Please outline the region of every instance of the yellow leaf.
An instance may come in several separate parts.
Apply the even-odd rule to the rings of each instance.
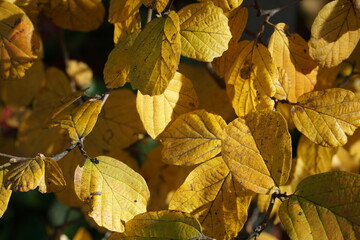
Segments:
[[[56,107],[54,103],[54,108],[50,116],[51,120],[52,119],[56,118],[59,114],[69,110],[69,109],[73,108],[72,104],[78,100],[84,95],[85,91],[86,90],[81,90],[83,91],[72,92],[71,94],[64,97],[57,101]]]
[[[162,147],[163,146],[159,145],[148,154],[145,160],[142,164],[140,173],[145,179],[150,190],[150,199],[147,210],[151,211],[167,209],[169,202],[169,198],[177,188],[178,189],[185,179],[189,173],[191,169],[183,166],[175,166],[166,164],[160,160],[162,159],[161,155]]]
[[[267,109],[272,109],[274,102],[269,98],[276,94],[276,89],[280,86],[278,70],[272,60],[270,53],[262,44],[258,44],[253,41],[241,41],[239,45],[240,52],[235,62],[227,72],[225,76],[228,94],[232,102],[233,108],[238,116],[243,116],[256,110]]]
[[[45,166],[45,170],[44,175],[42,179],[39,184],[39,191],[42,193],[56,192],[64,190],[66,187],[66,183],[62,172],[61,169],[57,163],[53,159],[49,158],[45,158],[44,160]]]
[[[69,76],[75,83],[77,87],[82,88],[87,86],[92,82],[93,74],[92,70],[91,69],[86,63],[79,61],[74,60],[70,60],[67,65],[66,70],[66,71]]]
[[[247,115],[244,119],[240,118],[236,119],[227,126],[226,131],[226,135],[223,141],[222,153],[223,157],[235,179],[248,189],[261,194],[269,194],[272,189],[286,183],[290,173],[291,165],[291,139],[287,127],[285,119],[279,113],[271,111],[261,111]],[[266,126],[263,124],[266,122]]]
[[[4,183],[5,187],[14,191],[26,192],[34,189],[39,185],[44,175],[45,169],[45,165],[44,160],[46,156],[40,155],[33,159],[22,161],[18,163],[11,165],[8,172],[5,176]]]
[[[93,239],[91,235],[84,227],[80,227],[77,231],[74,237],[73,236],[73,240],[91,240]]]
[[[133,219],[126,223],[126,230],[124,234],[118,234],[116,233],[111,236],[109,240],[114,240],[121,239],[130,240],[137,239],[135,240],[157,239],[161,240],[170,239],[198,239],[211,240],[203,235],[201,231],[201,226],[199,222],[194,217],[189,214],[176,211],[163,210],[163,211],[152,212],[148,212],[135,216]]]
[[[163,153],[163,161],[169,164],[178,165],[193,165],[201,163],[210,159],[220,153],[221,149],[221,140],[226,123],[220,116],[206,112],[205,110],[198,110],[188,113],[186,113],[178,117],[163,133],[160,138],[160,140],[164,146]]]
[[[357,14],[350,0],[335,0],[325,5],[317,15],[311,29],[311,38],[309,42],[310,56],[318,62],[321,66],[330,67],[336,66],[349,57],[356,46],[360,38],[360,17],[358,12]]]
[[[69,136],[72,140],[73,143],[81,141],[81,139],[87,136],[92,130],[96,123],[97,119],[102,107],[102,101],[95,99],[90,99],[75,108],[68,114],[62,115],[55,119],[51,126],[59,126],[68,130]]]
[[[353,92],[343,89],[338,89],[334,88],[321,91],[310,92],[299,97],[297,104],[291,108],[292,117],[296,128],[312,141],[325,147],[332,146],[334,147],[344,145],[347,141],[347,135],[352,135],[356,128],[360,126],[360,102]]]
[[[297,155],[297,159],[294,168],[293,178],[291,184],[294,189],[300,181],[306,177],[317,174],[330,171],[331,169],[331,165],[332,159],[336,152],[337,152],[337,148],[329,148],[323,147],[314,143],[309,140],[304,136],[302,136],[298,144]]]
[[[45,11],[48,17],[58,26],[62,28],[71,30],[76,31],[83,31],[85,32],[97,29],[103,21],[104,16],[105,12],[104,6],[100,0],[52,0],[46,5]]]
[[[81,200],[90,207],[89,216],[93,218],[98,225],[106,228],[111,231],[115,231],[120,232],[124,231],[123,223],[131,219],[136,215],[145,212],[147,203],[150,196],[145,180],[137,173],[125,164],[118,160],[107,156],[96,157],[97,164],[87,159],[83,167],[77,167],[75,174],[75,191]]]
[[[142,0],[131,0],[133,1],[125,0],[110,0],[109,13],[108,21],[114,24],[118,22],[123,22],[125,21],[138,12],[140,7],[142,3]]]
[[[164,11],[164,10],[168,4],[169,0],[142,0],[143,4],[147,7],[149,7],[156,10],[156,11],[160,13]]]
[[[214,4],[214,5],[219,7],[223,9],[225,13],[226,12],[227,12],[234,9],[238,7],[242,4],[243,0],[211,0]],[[203,2],[208,0],[200,0],[199,1]]]
[[[142,94],[138,91],[136,102],[137,110],[146,130],[151,137],[155,139],[159,136],[172,121],[182,114],[196,109],[198,104],[197,96],[191,81],[181,74],[177,72],[163,93],[159,95],[151,96]]]
[[[98,120],[92,132],[86,137],[85,144],[86,145],[92,142],[93,146],[103,149],[108,149],[118,148],[122,149],[127,147],[138,140],[140,135],[144,133],[144,130],[140,119],[136,109],[136,102],[135,95],[128,89],[122,89],[118,90],[112,91],[98,118]]]
[[[299,34],[289,34],[287,25],[283,23],[280,23],[275,26],[275,30],[270,39],[268,48],[272,56],[277,67],[281,68],[286,71],[289,83],[286,84],[290,86],[288,94],[288,100],[291,102],[296,102],[298,97],[303,94],[312,91],[316,83],[318,66],[315,61],[310,57],[308,44]]]
[[[40,39],[34,31],[34,27],[31,21],[20,8],[13,4],[5,1],[1,1],[0,6],[0,79],[12,79],[24,77],[26,70],[30,68],[34,61],[37,57],[38,51],[40,48]]]
[[[7,189],[5,186],[4,181],[5,180],[4,178],[8,171],[8,169],[1,168],[0,171],[0,216],[1,218],[7,208],[10,197],[12,193],[12,191]]]
[[[130,34],[140,29],[141,17],[139,13],[139,11],[124,21],[114,23],[114,43],[116,44],[123,40]]]
[[[130,34],[126,36],[124,40],[120,40],[116,45],[114,49],[110,52],[109,56],[104,68],[104,81],[108,88],[116,88],[121,87],[127,82],[129,82],[129,78],[130,66],[129,59],[133,53],[133,49],[131,48],[134,43],[134,41],[140,32],[138,31]]]
[[[169,209],[191,213],[198,219],[202,226],[204,234],[219,239],[233,239],[242,228],[247,218],[247,212],[251,198],[251,194],[247,193],[237,182],[233,181],[232,175],[221,157],[216,157],[200,165],[191,172],[181,187],[174,194],[170,202]]]
[[[217,7],[210,1],[206,1],[206,2],[190,4],[178,11],[180,23],[181,45],[182,46],[181,53],[183,56],[195,59],[200,61],[211,62],[213,58],[221,56],[228,47],[228,44],[231,38],[231,33],[228,24],[228,20],[221,8]]]
[[[26,75],[20,79],[0,81],[1,98],[5,103],[7,105],[17,107],[26,106],[30,104],[33,99],[40,90],[41,86],[45,80],[45,74],[43,62],[39,60],[36,60],[26,73]],[[19,89],[26,89],[26,91],[19,91]]]
[[[253,237],[249,238],[249,240],[278,240],[278,238],[271,234],[264,231],[262,232],[261,233],[258,237],[254,238],[256,237]]]
[[[179,72],[183,74],[190,79],[197,80],[192,82],[197,94],[199,102],[199,109],[203,109],[209,112],[217,114],[223,117],[224,120],[227,121],[234,119],[235,114],[228,97],[225,89],[224,89],[218,84],[214,78],[203,66],[199,65],[190,64],[184,63],[179,64]]]
[[[238,42],[241,37],[246,25],[248,17],[248,9],[245,7],[239,7],[225,14],[229,20],[228,24],[232,35],[232,37],[228,45],[228,49],[223,53],[221,57],[215,58],[212,64],[216,72],[220,77],[224,78],[225,74],[232,65],[236,59],[238,55],[241,50],[242,45]]]
[[[360,222],[359,218],[360,210],[359,206],[360,198],[360,180],[359,175],[345,172],[338,171],[314,175],[305,179],[299,184],[295,193],[288,199],[283,202],[280,207],[280,215],[281,221],[289,235],[291,239],[297,240],[318,239],[355,239],[360,239]]]
[[[143,94],[152,95],[157,95],[163,93],[169,82],[173,77],[179,64],[181,48],[180,35],[179,18],[176,12],[171,11],[167,17],[154,19],[146,25],[142,32],[140,32],[133,45],[133,52],[130,60],[131,64],[130,71],[130,78],[131,86],[135,89],[139,89]]]

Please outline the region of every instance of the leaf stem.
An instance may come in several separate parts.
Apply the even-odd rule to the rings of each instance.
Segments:
[[[153,11],[154,10],[149,7],[147,13],[146,23],[149,23],[152,19]]]
[[[53,160],[58,161],[64,157],[77,146],[78,146],[79,142],[78,142],[76,143],[75,143],[69,146],[67,149],[60,153],[52,156],[51,157]]]

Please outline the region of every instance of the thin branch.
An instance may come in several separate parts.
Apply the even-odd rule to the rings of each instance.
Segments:
[[[205,68],[208,72],[214,79],[217,84],[220,88],[225,89],[226,87],[224,79],[218,76],[214,70],[211,63],[205,63],[204,66]]]
[[[102,100],[102,107],[103,107],[109,96],[112,91],[112,89],[108,89],[103,95],[101,98]]]
[[[52,156],[51,157],[53,160],[58,161],[64,157],[77,146],[79,145],[79,142],[78,142],[76,143],[75,143],[69,146],[67,149],[60,153]]]
[[[152,20],[153,10],[154,9],[148,8],[147,14],[146,23],[148,23]]]

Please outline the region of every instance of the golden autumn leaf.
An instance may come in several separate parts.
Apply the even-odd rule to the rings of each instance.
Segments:
[[[141,166],[140,172],[146,181],[150,191],[150,200],[147,209],[149,211],[153,211],[167,209],[170,200],[170,196],[179,188],[191,170],[192,169],[182,166],[176,166],[165,164],[162,160],[161,162],[162,157],[161,156],[162,147],[163,146],[159,145],[148,154]]]
[[[92,81],[93,77],[93,73],[90,67],[84,62],[79,61],[75,60],[69,60],[67,65],[66,67],[66,71],[68,75],[75,83],[77,87],[82,88],[88,86]]]
[[[91,240],[93,239],[91,235],[86,229],[87,228],[81,227],[77,230],[77,231],[74,237],[73,236],[73,240]]]
[[[159,95],[150,96],[141,94],[139,90],[137,94],[136,104],[137,110],[144,125],[145,130],[154,140],[162,133],[169,124],[179,116],[184,113],[192,111],[196,109],[198,105],[197,95],[192,85],[192,82],[180,73],[176,72],[175,75],[163,93]]]
[[[20,78],[25,75],[25,71],[31,67],[35,59],[37,59],[38,52],[40,48],[40,38],[35,34],[34,27],[31,21],[21,9],[15,5],[6,1],[0,1],[0,38],[1,36],[0,45],[0,79],[11,79]]]
[[[179,72],[183,74],[190,79],[197,80],[192,82],[197,94],[199,103],[199,109],[203,109],[209,112],[217,114],[223,117],[224,121],[230,121],[236,116],[230,102],[225,89],[220,86],[219,85],[211,74],[205,68],[200,65],[190,64],[184,63],[180,63],[179,68]]]
[[[296,128],[312,141],[325,147],[332,146],[332,147],[344,145],[347,141],[347,135],[352,135],[356,128],[360,126],[360,100],[356,97],[354,93],[348,90],[336,88],[320,91],[310,92],[299,97],[298,103],[291,108],[291,114]]]
[[[131,65],[130,70],[130,80],[131,86],[135,89],[139,89],[143,94],[152,95],[157,95],[163,93],[169,82],[173,77],[179,63],[181,50],[179,19],[177,12],[171,11],[166,17],[153,19],[150,23],[148,23],[135,40],[132,48],[133,52],[130,61]]]
[[[228,48],[228,44],[231,38],[231,33],[228,24],[228,20],[221,8],[214,6],[213,2],[207,0],[206,2],[190,4],[181,9],[178,13],[179,14],[181,41],[181,53],[183,56],[206,62],[211,62],[215,57],[219,57]]]
[[[126,36],[124,40],[120,40],[115,46],[113,50],[111,51],[105,64],[104,71],[103,70],[104,78],[104,82],[108,88],[115,88],[122,87],[125,83],[130,81],[129,80],[130,64],[129,59],[133,53],[132,45],[133,45],[135,40],[139,33],[139,31],[130,34]]]
[[[130,34],[140,29],[141,17],[139,13],[135,13],[135,14],[131,16],[127,19],[125,21],[119,22],[114,23],[114,35],[113,39],[115,44],[116,44],[123,40]]]
[[[133,1],[125,0],[110,0],[109,13],[108,20],[109,22],[114,24],[119,22],[123,22],[125,21],[138,12],[140,7],[142,3],[142,0],[131,0]]]
[[[71,112],[67,114],[61,115],[52,122],[51,126],[59,126],[67,130],[72,141],[72,143],[78,142],[89,134],[95,126],[97,119],[102,107],[102,100],[92,99],[87,100],[87,101],[71,110]]]
[[[28,70],[25,76],[19,79],[14,80],[10,79],[9,80],[1,81],[0,82],[1,99],[5,102],[6,105],[16,107],[26,106],[29,105],[39,91],[41,87],[45,80],[45,74],[44,65],[42,61],[36,60],[32,66]],[[26,89],[26,91],[19,91],[19,89]]]
[[[160,13],[163,12],[167,5],[168,5],[169,1],[170,0],[142,0],[142,3],[147,7],[149,7],[156,10],[156,11]]]
[[[168,239],[196,239],[211,240],[211,238],[207,238],[202,234],[201,227],[200,223],[194,217],[187,213],[176,211],[162,210],[164,211],[151,212],[147,212],[136,216],[128,222],[126,223],[125,228],[126,230],[124,234],[113,233],[109,240],[123,239],[127,240],[138,239],[136,240],[157,239],[161,240]]]
[[[89,216],[93,218],[98,225],[107,228],[108,230],[121,232],[125,230],[123,223],[131,219],[136,215],[145,212],[147,203],[150,196],[145,180],[137,173],[125,164],[118,160],[107,156],[98,156],[94,162],[89,159],[86,160],[84,166],[76,168],[75,177],[75,190],[78,196],[84,203],[90,207]]]
[[[48,17],[58,26],[62,28],[71,30],[76,31],[83,31],[85,32],[97,29],[103,21],[105,12],[104,6],[100,0],[53,0],[48,2],[45,8],[45,11]]]
[[[314,143],[308,139],[303,135],[300,139],[298,144],[297,155],[297,159],[294,168],[293,178],[291,184],[294,189],[301,180],[309,176],[321,173],[331,171],[331,164],[333,156],[337,153],[337,148],[323,147],[319,145]]]
[[[240,118],[236,119],[228,125],[225,131],[226,135],[223,140],[222,145],[222,155],[224,159],[235,179],[248,189],[261,194],[268,194],[276,187],[283,185],[287,182],[290,173],[291,165],[291,139],[288,131],[286,122],[282,115],[276,112],[270,111],[260,111],[245,116],[245,119]],[[266,126],[262,123],[267,122]]]
[[[328,239],[330,235],[332,239],[360,239],[360,222],[359,218],[360,208],[358,207],[360,200],[360,180],[359,175],[346,172],[336,171],[311,176],[303,180],[298,186],[294,194],[280,205],[280,215],[281,221],[285,228],[291,239],[297,240],[318,239]]]
[[[246,25],[248,17],[248,9],[244,7],[239,7],[225,14],[229,20],[228,24],[232,35],[232,37],[228,45],[228,49],[223,53],[221,57],[215,58],[212,64],[216,72],[220,77],[224,78],[225,74],[232,65],[236,59],[238,55],[239,51],[241,51],[241,44],[238,42],[241,37]]]
[[[220,153],[221,149],[221,139],[223,135],[223,130],[226,126],[226,122],[218,115],[206,112],[205,110],[199,110],[188,113],[186,113],[178,117],[163,133],[160,138],[160,140],[164,146],[163,153],[163,161],[169,164],[178,165],[193,165],[201,163],[210,159]]]
[[[7,208],[10,197],[11,197],[12,191],[6,188],[4,182],[4,178],[8,171],[8,169],[4,168],[0,168],[0,216],[1,218]],[[1,160],[0,162],[2,162]]]
[[[211,0],[214,4],[214,5],[219,7],[223,9],[224,12],[227,12],[234,9],[238,7],[242,4],[243,0]],[[198,0],[201,2],[205,1],[207,0]]]
[[[40,182],[44,176],[45,170],[45,161],[44,163],[45,155],[39,155],[33,159],[21,161],[15,164],[12,164],[9,168],[9,170],[5,176],[4,183],[5,187],[14,191],[26,192],[34,189],[39,186]]]
[[[64,190],[66,186],[66,182],[63,175],[62,171],[59,165],[51,158],[45,158],[44,160],[45,166],[45,170],[44,175],[42,179],[39,184],[39,190],[41,193],[45,193],[56,192]]]
[[[227,91],[235,111],[238,116],[243,116],[253,111],[265,109],[272,109],[274,104],[270,97],[274,96],[276,93],[276,89],[280,87],[278,70],[275,65],[268,50],[266,49],[264,45],[255,43],[255,41],[246,41],[239,42],[239,53],[234,63],[226,73],[225,78],[227,85]]]
[[[102,149],[108,149],[118,148],[122,149],[127,147],[138,140],[139,140],[139,136],[145,132],[141,121],[136,109],[136,102],[135,95],[128,89],[113,90],[108,99],[104,105],[93,130],[85,139],[85,146],[92,143],[92,146]]]
[[[196,217],[202,225],[204,234],[219,239],[234,239],[243,226],[247,218],[247,210],[249,206],[252,194],[248,192],[238,183],[234,181],[230,171],[221,157],[216,157],[198,166],[190,173],[181,187],[174,194],[170,202],[169,209],[182,211],[190,213]]]
[[[310,56],[318,62],[321,66],[330,67],[336,66],[349,57],[359,41],[360,37],[360,18],[359,13],[355,11],[354,7],[351,1],[347,0],[335,0],[325,5],[317,15],[311,29],[311,37],[309,44]]]
[[[268,48],[277,67],[283,69],[287,75],[289,90],[287,93],[288,100],[291,102],[296,102],[298,97],[305,93],[312,91],[316,83],[318,67],[315,61],[310,57],[308,44],[301,36],[295,33],[293,34],[288,33],[288,27],[285,23],[280,23],[275,26],[275,30],[270,39]]]

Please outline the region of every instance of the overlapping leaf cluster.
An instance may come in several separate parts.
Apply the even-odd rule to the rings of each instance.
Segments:
[[[41,193],[55,192],[58,199],[69,206],[78,207],[98,226],[114,232],[109,239],[234,239],[244,226],[251,201],[256,200],[260,211],[271,210],[276,222],[282,222],[291,239],[325,239],[328,235],[338,239],[360,239],[359,200],[360,179],[359,174],[360,158],[356,128],[360,126],[359,73],[359,51],[355,49],[360,39],[360,22],[359,3],[355,0],[334,0],[322,7],[311,28],[311,39],[307,41],[297,33],[291,33],[285,23],[274,24],[269,21],[273,13],[268,13],[266,23],[274,30],[267,45],[260,38],[261,30],[253,40],[243,40],[242,36],[248,19],[248,6],[234,0],[200,1],[175,9],[173,1],[159,0],[110,0],[107,20],[114,25],[114,47],[104,65],[103,75],[107,89],[104,94],[89,96],[80,88],[92,81],[91,69],[83,63],[67,61],[66,72],[54,67],[44,67],[41,39],[36,28],[39,14],[45,14],[57,27],[77,31],[92,31],[102,24],[106,9],[100,0],[77,0],[53,1],[43,0],[15,1],[0,1],[0,60],[1,98],[5,106],[15,109],[23,114],[16,125],[17,137],[9,155],[2,154],[0,173],[0,216],[5,212],[12,191],[24,192],[38,188]],[[127,151],[143,140],[144,136],[159,144],[140,165]],[[198,68],[184,63],[185,58],[209,63],[218,79],[224,81],[225,90],[214,84],[212,76]],[[340,85],[333,81],[324,82],[324,78],[338,73],[340,64],[347,59],[352,62],[351,71]],[[147,24],[141,25],[141,8],[150,8]],[[296,130],[303,134],[296,146],[292,134]],[[262,14],[256,0],[254,7]],[[283,202],[273,201],[275,197],[282,198]],[[26,92],[20,89],[32,85]],[[152,16],[153,10],[159,14]]]

